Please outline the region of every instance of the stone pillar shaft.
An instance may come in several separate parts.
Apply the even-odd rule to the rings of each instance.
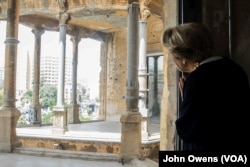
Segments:
[[[60,29],[59,48],[60,52],[59,53],[59,68],[58,81],[57,98],[57,107],[63,107],[64,105],[64,92],[65,70],[65,60],[66,42],[66,24],[62,23],[59,25]]]
[[[35,37],[34,50],[34,61],[33,66],[34,70],[33,81],[33,98],[31,107],[33,110],[34,114],[33,123],[40,124],[41,124],[41,106],[39,102],[39,97],[40,79],[40,62],[41,44],[41,36],[44,32],[44,30],[40,28],[36,28],[31,31],[33,32]]]
[[[72,35],[71,40],[73,44],[73,51],[72,68],[72,104],[77,104],[77,75],[78,59],[78,45],[81,39],[77,36],[73,36]]]
[[[35,37],[34,50],[34,66],[33,85],[33,104],[39,104],[39,93],[40,77],[40,60],[41,44],[41,36],[44,32],[44,30],[42,29],[37,28],[32,30],[32,33],[33,31]]]
[[[148,138],[149,134],[149,130],[148,126],[149,122],[149,114],[147,106],[147,96],[148,92],[147,85],[147,79],[148,75],[147,70],[147,58],[146,60],[147,54],[147,21],[143,19],[144,20],[141,20],[139,24],[140,28],[140,32],[139,41],[140,39],[139,46],[139,89],[139,110],[143,117],[142,128],[142,136]]]
[[[145,21],[140,21],[140,38],[139,55],[139,88],[140,98],[142,98],[142,103],[143,103],[141,107],[146,108],[146,100],[145,102],[147,95],[147,64],[146,60],[147,48],[147,22]]]
[[[5,64],[4,85],[4,89],[3,106],[6,107],[15,107],[16,97],[16,74],[17,48],[17,44],[20,42],[16,39],[18,38],[18,34],[19,14],[19,2],[14,0],[8,0],[8,15],[6,31],[5,50]]]
[[[72,98],[71,104],[68,108],[68,123],[80,123],[79,114],[79,107],[80,107],[77,103],[77,74],[78,56],[78,45],[81,39],[78,35],[74,35],[76,36],[72,36],[71,39],[73,46],[73,50],[72,67],[72,95],[71,100]]]
[[[153,115],[157,116],[158,114],[159,116],[160,111],[158,99],[158,60],[159,56],[152,57],[154,58],[154,87],[153,92],[154,100],[152,110]]]
[[[56,107],[53,108],[54,115],[53,124],[52,133],[61,134],[63,134],[68,130],[67,125],[67,109],[64,105],[64,95],[65,75],[65,67],[66,47],[66,33],[67,27],[66,23],[69,18],[69,15],[66,13],[60,13],[60,17],[59,19],[60,23],[59,27],[60,27],[59,47],[60,51],[59,56],[59,72],[58,79],[57,98],[57,103]]]
[[[133,110],[138,111],[138,98],[139,94],[138,92],[139,88],[138,79],[138,66],[139,40],[138,42],[139,34],[139,4],[133,3],[129,5],[128,13],[128,29],[127,50],[127,78],[126,91],[127,95],[126,100],[126,106],[128,110]]]
[[[126,112],[122,115],[120,120],[122,124],[121,145],[120,157],[122,161],[129,161],[133,159],[141,157],[141,125],[142,117],[138,109],[139,88],[138,79],[138,57],[139,39],[138,41],[139,35],[139,11],[140,11],[138,3],[133,2],[128,5],[128,39],[127,43],[128,47],[127,54],[127,73],[126,96]]]
[[[15,0],[8,0],[7,19],[6,34],[5,60],[4,89],[3,106],[0,110],[0,152],[11,152],[16,147],[20,146],[22,144],[18,140],[16,134],[16,130],[17,122],[21,114],[19,110],[17,110],[15,106],[16,90],[16,67],[17,47],[18,41],[17,39],[18,35],[19,13],[19,1]]]

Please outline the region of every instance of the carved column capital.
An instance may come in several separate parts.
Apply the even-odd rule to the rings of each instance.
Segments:
[[[141,13],[141,20],[145,21],[150,17],[151,13],[149,9],[148,8],[144,8]]]
[[[76,45],[81,41],[81,37],[77,36],[79,35],[74,35],[73,37],[72,35],[70,39],[74,45]]]
[[[67,8],[66,10],[67,4],[67,0],[57,0],[58,6],[59,4],[60,12],[62,13],[66,12]]]
[[[148,6],[151,2],[151,0],[143,0],[141,4],[141,20],[145,21],[150,17],[151,13]]]
[[[66,24],[69,19],[70,19],[70,15],[66,13],[60,13],[58,17],[60,24]]]
[[[70,40],[71,40],[73,44],[78,44],[81,39],[80,33],[80,29],[79,28],[74,26],[74,27],[71,28],[71,36]]]
[[[44,29],[42,28],[36,28],[38,27],[34,28],[33,27],[32,32],[35,36],[35,37],[39,37],[44,33]]]
[[[139,0],[128,0],[128,4],[137,3],[139,3]]]
[[[151,0],[143,0],[143,4],[146,6],[148,6],[151,2]]]

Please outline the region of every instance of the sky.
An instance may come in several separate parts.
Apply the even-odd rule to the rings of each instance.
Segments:
[[[100,58],[99,60],[100,52],[100,42],[90,39],[83,38],[79,43],[78,49],[78,81],[83,80],[88,80],[88,84],[92,90],[92,91],[97,91],[92,93],[97,94],[99,90],[93,90],[97,87],[98,89],[99,75],[100,69],[99,64]],[[19,23],[18,30],[18,41],[19,41],[18,45],[17,58],[18,64],[22,64],[26,60],[27,52],[32,60],[34,53],[34,34],[32,33],[30,28],[23,25]],[[59,52],[54,48],[59,47],[59,32],[45,31],[41,38],[42,39],[41,43],[41,55],[52,54],[58,54]],[[5,51],[5,46],[4,42],[6,39],[6,21],[0,21],[0,67],[4,67]],[[70,40],[70,36],[66,35],[66,56],[72,57],[72,43]],[[22,75],[21,73],[16,75]]]

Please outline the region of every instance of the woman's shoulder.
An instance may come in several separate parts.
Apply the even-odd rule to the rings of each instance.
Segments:
[[[232,60],[231,58],[225,57],[222,59],[222,62],[224,66],[228,66],[233,70],[235,71],[233,72],[237,72],[238,71],[242,73],[246,73],[242,66],[238,63],[237,62]]]

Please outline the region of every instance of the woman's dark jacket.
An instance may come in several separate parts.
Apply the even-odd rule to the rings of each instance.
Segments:
[[[227,58],[222,59],[210,62],[200,65],[196,70],[190,73],[186,79],[183,90],[183,100],[180,107],[180,114],[176,122],[177,133],[184,142],[184,150],[197,151],[234,151],[249,150],[249,145],[250,141],[248,136],[250,135],[250,117],[248,116],[250,112],[250,91],[248,77],[241,67],[231,60]]]

